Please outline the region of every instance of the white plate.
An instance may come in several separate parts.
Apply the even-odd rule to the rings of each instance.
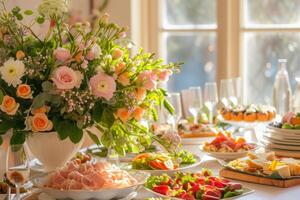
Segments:
[[[270,129],[266,129],[265,132],[266,135],[267,133],[270,137],[274,137],[281,138],[290,139],[295,140],[293,139],[300,140],[300,134],[290,133],[283,132],[279,131],[275,131]]]
[[[203,150],[203,145],[200,146],[200,150],[204,153],[205,153],[210,156],[218,159],[225,160],[233,160],[247,156],[248,152],[255,151],[256,151],[258,147],[257,145],[253,143],[248,143],[251,144],[255,146],[255,148],[249,151],[235,152],[208,152]]]
[[[300,137],[299,139],[295,138],[292,136],[293,137],[284,136],[280,134],[274,133],[271,131],[265,131],[263,134],[264,136],[278,140],[282,141],[291,142],[300,142]]]
[[[272,126],[270,125],[272,124],[268,124],[267,127],[268,129],[273,131],[287,134],[298,135],[300,136],[300,130],[294,129],[287,129],[279,128]]]
[[[131,175],[138,180],[138,184],[129,187],[123,188],[110,189],[90,190],[61,190],[45,187],[44,188],[44,184],[47,179],[47,175],[41,176],[34,179],[33,180],[35,186],[39,188],[43,192],[57,199],[65,199],[82,200],[93,199],[104,200],[116,198],[118,199],[127,197],[127,196],[136,191],[145,183],[150,174],[145,172],[139,171],[134,171],[136,172],[131,172]]]
[[[269,141],[272,143],[282,145],[289,145],[296,146],[300,146],[300,142],[295,141],[291,140],[287,142],[287,141],[278,140],[271,137],[269,137],[265,135],[263,137],[264,140]]]
[[[244,190],[243,194],[233,197],[228,198],[224,198],[224,200],[230,200],[237,199],[243,196],[248,195],[254,192],[254,190],[247,187],[243,187],[243,192]],[[181,200],[183,199],[172,197],[171,197],[157,193],[145,187],[144,188],[145,190],[154,195],[158,197],[164,198],[165,199],[169,199],[171,198],[173,200]]]
[[[140,171],[151,174],[152,175],[156,175],[167,174],[171,176],[176,172],[181,171],[186,171],[191,169],[199,165],[200,165],[201,161],[200,157],[196,155],[193,154],[195,159],[196,159],[195,163],[188,165],[172,170],[137,170],[135,171]]]
[[[300,146],[293,146],[287,145],[283,145],[272,143],[269,141],[263,139],[262,138],[261,143],[268,148],[272,148],[285,150],[300,151]]]
[[[207,141],[209,142],[213,140],[216,137],[214,136],[210,137],[206,137],[190,138],[181,138],[181,141],[182,145],[200,145]]]

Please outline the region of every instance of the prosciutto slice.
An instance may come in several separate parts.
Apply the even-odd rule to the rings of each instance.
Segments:
[[[131,176],[128,172],[119,169],[113,166],[109,163],[105,162],[89,163],[91,162],[81,163],[77,160],[73,160],[64,167],[56,171],[49,175],[48,179],[45,185],[47,187],[64,190],[96,190],[106,188],[106,189],[113,188],[122,188],[134,185],[137,183],[137,180]]]

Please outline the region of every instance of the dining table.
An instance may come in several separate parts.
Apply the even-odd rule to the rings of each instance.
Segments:
[[[300,185],[287,188],[283,188],[265,185],[246,182],[243,181],[233,180],[235,182],[240,183],[245,187],[249,188],[253,190],[253,192],[244,196],[239,197],[235,197],[234,199],[245,200],[300,200]],[[189,151],[195,155],[200,157],[201,161],[199,165],[192,168],[185,170],[191,172],[195,172],[199,171],[203,168],[210,169],[215,175],[219,175],[219,171],[223,168],[221,161],[215,158],[211,157],[201,150],[201,144],[208,139],[207,138],[200,139],[200,143],[183,144],[180,148]],[[237,136],[242,136],[254,143],[260,144],[259,143],[256,137],[251,130],[243,130],[234,134]],[[136,195],[135,195],[134,199],[139,200],[144,200],[151,197],[157,197],[142,187],[138,190]],[[37,191],[37,193],[31,195],[24,199],[28,200],[54,200],[41,195]],[[261,146],[256,150],[259,152],[265,152],[264,148]],[[130,200],[131,198],[125,199]],[[259,131],[263,131],[262,129]]]

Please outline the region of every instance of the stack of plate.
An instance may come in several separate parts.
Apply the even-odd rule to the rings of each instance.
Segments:
[[[296,157],[300,156],[300,130],[295,130],[278,128],[271,125],[268,125],[265,131],[261,140],[261,142],[267,149],[276,150],[280,152],[286,152],[290,155],[291,154],[296,154],[295,158]]]

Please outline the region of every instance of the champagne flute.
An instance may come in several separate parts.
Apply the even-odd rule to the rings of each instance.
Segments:
[[[26,155],[23,145],[10,145],[10,146],[7,153],[6,164],[6,175],[8,180],[15,185],[16,189],[16,194],[15,198],[16,200],[20,200],[20,188],[28,181],[29,177],[29,162]]]
[[[233,81],[232,79],[224,79],[220,81],[220,99],[222,104],[226,107],[227,107],[231,104],[237,104],[237,100],[235,95],[235,91]]]
[[[218,95],[216,82],[207,82],[206,84],[205,82],[204,96],[205,104],[207,107],[210,113],[209,114],[209,123],[211,123],[212,125],[213,121],[214,109],[218,101]]]
[[[180,93],[170,93],[167,99],[173,107],[174,109],[174,111],[173,115],[169,113],[167,115],[167,119],[170,124],[172,124],[172,126],[174,130],[176,129],[176,125],[181,118],[182,116],[182,106],[181,102]],[[168,112],[167,110],[166,112]]]
[[[198,116],[202,107],[202,92],[201,87],[190,87],[189,90],[189,99],[190,97],[189,111],[193,116],[194,120],[194,124],[197,124],[198,122]]]
[[[236,104],[241,104],[245,103],[243,101],[243,96],[242,92],[243,88],[242,78],[240,77],[236,77],[238,78],[234,78],[233,81],[233,85],[235,92],[234,90],[235,94],[235,97],[237,101]]]

